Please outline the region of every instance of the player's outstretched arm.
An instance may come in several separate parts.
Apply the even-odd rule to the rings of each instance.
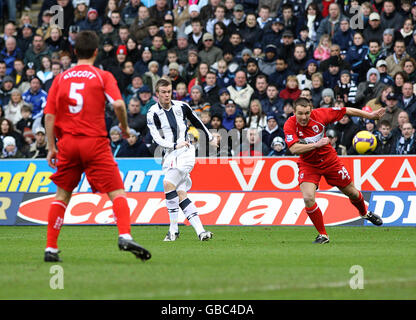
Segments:
[[[356,116],[373,120],[377,120],[381,118],[385,113],[385,108],[381,108],[370,113],[362,110],[360,109],[346,107],[346,114],[350,116]]]
[[[306,153],[314,150],[328,144],[329,142],[329,138],[325,137],[314,143],[307,144],[297,143],[293,144],[289,149],[291,153],[297,155]]]

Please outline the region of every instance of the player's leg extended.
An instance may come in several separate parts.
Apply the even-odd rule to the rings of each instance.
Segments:
[[[210,232],[205,230],[199,217],[197,209],[193,202],[188,198],[186,191],[179,190],[177,191],[179,198],[179,205],[183,212],[185,216],[188,220],[194,229],[198,236],[201,241],[205,241],[206,240],[211,239],[213,234]]]
[[[124,189],[118,189],[107,193],[109,197],[113,204],[113,209],[119,233],[119,236],[131,240],[131,233],[130,210],[128,204],[126,195]]]
[[[131,227],[130,218],[130,210],[128,204],[126,195],[124,189],[117,189],[107,193],[109,197],[113,204],[113,209],[116,220],[119,233],[118,241],[118,245],[120,250],[128,251],[134,254],[135,256],[143,261],[145,261],[151,258],[151,255],[149,251],[134,241],[131,235],[130,231]]]
[[[305,210],[320,235],[325,235],[328,239],[326,230],[324,225],[322,213],[320,209],[315,200],[315,196],[317,187],[315,183],[309,182],[301,182],[300,187],[303,197],[305,204]]]
[[[176,190],[176,185],[169,181],[165,178],[163,182],[166,200],[166,204],[169,216],[170,224],[168,233],[165,238],[165,241],[172,241],[176,240],[179,236],[178,221],[179,203],[179,199],[178,194]]]
[[[346,187],[342,188],[339,188],[341,192],[348,196],[350,200],[351,203],[358,209],[360,216],[372,222],[373,224],[378,225],[382,225],[382,219],[377,215],[371,212],[367,211],[367,207],[366,207],[362,193],[355,187],[353,183],[349,183]]]
[[[57,243],[61,228],[63,224],[64,219],[65,211],[70,200],[72,193],[65,190],[57,186],[57,191],[54,199],[51,204],[49,208],[48,217],[47,236],[47,240],[45,252],[45,261],[50,262],[59,262],[60,260],[58,254],[58,247]]]

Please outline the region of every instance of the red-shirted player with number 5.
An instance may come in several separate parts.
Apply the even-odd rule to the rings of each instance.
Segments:
[[[329,143],[329,139],[325,136],[326,128],[329,124],[338,121],[346,114],[350,116],[356,116],[371,119],[379,119],[385,112],[384,108],[369,113],[359,109],[340,107],[314,109],[310,101],[304,98],[300,98],[294,102],[294,106],[295,110],[294,115],[287,120],[284,126],[285,140],[290,151],[294,154],[300,155],[298,163],[299,171],[299,184],[304,199],[306,212],[319,233],[314,242],[319,244],[328,243],[329,239],[324,225],[322,213],[315,200],[316,191],[322,176],[324,176],[329,185],[338,187],[341,192],[348,196],[351,202],[358,210],[361,217],[370,221],[376,225],[382,225],[382,219],[375,214],[367,210],[362,194],[353,184],[349,174],[335,150]]]
[[[45,262],[59,262],[57,241],[64,218],[65,211],[72,195],[72,191],[79,183],[82,174],[84,171],[94,193],[95,192],[107,193],[113,204],[113,209],[119,232],[118,245],[120,250],[129,251],[144,261],[150,259],[150,253],[133,240],[130,233],[130,211],[118,167],[111,153],[105,121],[105,105],[106,99],[112,104],[124,136],[129,132],[126,114],[126,108],[115,79],[111,73],[98,69],[93,66],[98,50],[98,37],[94,32],[88,31],[78,33],[75,45],[75,52],[79,61],[76,66],[58,75],[54,80],[49,92],[45,112],[45,124],[49,147],[49,152],[47,158],[48,164],[57,171],[51,177],[52,181],[58,186],[54,201],[50,205],[48,216],[47,241],[44,258]],[[55,146],[55,136],[59,140]]]

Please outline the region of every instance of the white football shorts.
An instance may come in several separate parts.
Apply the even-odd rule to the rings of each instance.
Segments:
[[[190,173],[195,165],[195,149],[193,145],[189,147],[184,147],[180,149],[172,151],[171,153],[167,154],[164,158],[162,169],[165,175],[164,180],[169,182],[176,186],[176,190],[183,191],[187,192],[192,187],[192,182],[190,177]]]

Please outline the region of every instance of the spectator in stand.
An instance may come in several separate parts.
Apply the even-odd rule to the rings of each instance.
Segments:
[[[122,18],[123,20],[127,25],[131,25],[134,21],[138,14],[138,10],[140,6],[144,6],[143,5],[140,0],[130,0],[126,6],[122,9]]]
[[[177,5],[173,10],[174,20],[174,26],[180,29],[184,23],[190,19],[189,7],[188,2],[187,0],[177,0]]]
[[[33,37],[32,44],[26,52],[25,51],[24,61],[26,65],[30,62],[34,63],[35,70],[39,70],[41,66],[41,61],[42,57],[46,55],[49,56],[52,54],[46,46],[42,36],[40,35],[34,35]]]
[[[274,138],[271,144],[271,149],[268,155],[266,156],[282,156],[286,155],[287,151],[286,144],[283,138],[282,138],[278,136]]]
[[[245,27],[245,19],[246,15],[244,11],[244,7],[240,4],[236,4],[233,9],[233,16],[229,25],[230,30],[231,34],[235,32],[240,33]]]
[[[120,127],[118,125],[111,127],[111,128],[109,132],[110,138],[110,146],[114,157],[117,157],[122,146],[122,145],[127,143],[122,137]]]
[[[5,138],[5,137],[10,136],[14,138],[15,144],[19,150],[22,148],[24,144],[24,140],[22,135],[16,130],[12,122],[8,119],[4,118],[0,118],[0,149],[4,148],[3,142]]]
[[[277,51],[277,55],[283,57],[286,61],[290,61],[293,57],[295,47],[294,40],[294,33],[290,30],[284,30],[282,34],[282,43],[278,46]]]
[[[204,100],[208,102],[211,106],[213,105],[219,101],[219,97],[218,93],[220,88],[216,85],[216,73],[213,71],[208,71],[208,72],[205,78],[205,82],[202,84]]]
[[[16,125],[22,118],[21,110],[23,105],[25,104],[22,98],[22,96],[21,92],[17,89],[12,89],[9,103],[3,106],[4,112],[4,117],[10,120],[16,127]]]
[[[276,59],[276,63],[275,70],[272,74],[269,75],[269,83],[277,85],[279,90],[283,90],[286,86],[286,82],[287,78],[289,75],[293,75],[293,72],[289,69],[287,61],[281,57],[277,57]]]
[[[334,89],[335,99],[339,99],[343,100],[347,108],[348,107],[354,107],[355,105],[355,99],[357,92],[357,87],[356,83],[352,80],[351,74],[349,70],[343,70],[340,74],[340,81],[339,79],[336,86]]]
[[[416,124],[416,96],[413,91],[413,83],[411,82],[405,82],[402,87],[402,92],[399,98],[398,105],[399,108],[405,111],[409,114],[410,121],[415,128]]]
[[[375,68],[371,68],[367,73],[367,81],[359,83],[357,91],[356,100],[357,105],[365,105],[368,101],[377,97],[380,95],[385,85],[380,81],[380,76],[378,70]]]
[[[17,43],[15,38],[13,37],[8,37],[6,41],[5,42],[5,46],[0,52],[0,60],[3,60],[6,64],[6,75],[10,75],[12,73],[13,69],[14,61],[19,58],[19,59],[23,57],[23,55],[20,48],[17,47]]]
[[[291,68],[295,75],[302,74],[304,74],[306,70],[306,64],[309,58],[307,55],[306,49],[304,44],[296,44],[294,48],[294,51],[293,56],[290,60]]]
[[[294,101],[295,100],[299,98],[301,91],[299,88],[298,78],[294,75],[289,75],[287,78],[286,84],[286,88],[281,91],[280,90],[279,96],[281,99],[286,100],[290,99]]]
[[[143,77],[143,82],[151,88],[152,92],[155,92],[155,87],[157,82],[160,78],[159,73],[159,63],[156,61],[153,61],[149,62],[148,67],[149,71],[145,72],[144,76]]]
[[[261,102],[257,99],[253,99],[250,103],[250,108],[246,119],[247,127],[251,128],[255,128],[263,130],[266,127],[267,123],[267,118],[266,114],[262,109]]]
[[[396,95],[400,95],[402,92],[402,87],[406,80],[406,75],[401,71],[400,71],[396,73],[393,78],[394,84],[393,83],[394,92]]]
[[[330,48],[330,58],[324,60],[319,63],[319,71],[322,73],[328,70],[330,62],[334,61],[335,58],[337,62],[340,67],[340,70],[344,70],[346,69],[350,70],[351,68],[348,62],[346,62],[341,54],[340,46],[336,44],[332,44]]]
[[[351,65],[351,69],[355,75],[359,76],[357,75],[361,72],[360,71],[363,61],[366,56],[368,52],[368,46],[365,44],[363,35],[359,32],[355,32],[353,40],[353,45],[348,48],[346,56],[346,61]]]
[[[262,130],[262,142],[268,146],[270,146],[274,138],[278,136],[284,139],[284,133],[281,126],[278,123],[277,115],[274,113],[271,113],[267,114],[267,123],[266,127]]]
[[[339,63],[336,57],[332,57],[328,59],[328,70],[323,73],[324,87],[329,88],[334,88],[337,84],[338,81],[340,77],[340,71],[341,71]]]
[[[263,75],[260,75],[256,77],[253,96],[252,94],[251,99],[255,99],[262,100],[267,98],[267,86],[268,88],[267,76]]]
[[[258,17],[256,18],[257,24],[258,24],[260,28],[264,30],[266,25],[272,20],[271,14],[271,10],[269,6],[265,5],[259,5],[258,13]]]
[[[22,117],[16,124],[16,129],[20,131],[20,132],[24,132],[28,130],[31,130],[33,125],[32,110],[32,106],[27,104],[24,104],[21,108],[21,113]]]
[[[230,100],[230,94],[227,88],[221,88],[218,93],[219,97],[219,101],[211,106],[210,111],[210,112],[212,118],[214,115],[219,115],[222,117],[225,111],[225,105],[228,100]]]
[[[40,70],[36,73],[36,76],[42,81],[42,85],[43,84],[47,83],[45,82],[53,78],[52,67],[52,59],[48,56],[43,56],[41,60],[41,66]]]
[[[257,42],[261,42],[263,35],[263,30],[257,23],[256,18],[256,14],[252,12],[250,12],[246,14],[245,26],[241,31],[242,38],[244,39],[244,45],[249,48],[253,48],[254,44]]]
[[[330,56],[330,52],[331,40],[329,35],[325,34],[323,35],[322,35],[316,48],[314,52],[314,59],[318,60],[319,61],[323,61],[329,58]]]
[[[44,90],[41,89],[42,83],[40,79],[35,75],[30,81],[30,89],[23,93],[22,97],[25,102],[29,103],[33,106],[32,113],[32,117],[34,121],[33,127],[37,128],[35,127],[41,126],[41,122],[43,118],[43,110],[46,104],[47,94]]]
[[[338,31],[340,26],[340,22],[344,17],[341,13],[339,6],[337,3],[331,3],[329,6],[328,12],[329,12],[328,16],[326,17],[321,21],[317,31],[317,41],[322,38],[320,37],[325,34],[329,35],[330,38]]]
[[[201,62],[206,63],[210,66],[222,59],[223,55],[223,51],[219,48],[215,46],[214,45],[214,38],[212,34],[210,33],[205,33],[203,36],[203,49],[199,51],[198,55],[200,59]]]
[[[214,12],[214,17],[210,18],[207,22],[205,26],[206,33],[207,32],[211,34],[214,34],[214,25],[218,22],[222,22],[226,26],[228,26],[231,21],[231,20],[226,18],[225,16],[226,10],[225,6],[220,3],[215,7]]]
[[[349,115],[344,115],[342,119],[337,122],[334,127],[334,128],[338,133],[338,137],[339,147],[340,145],[344,146],[347,151],[351,150],[353,137],[355,136],[355,135],[359,130],[358,126],[352,121]]]
[[[264,99],[260,101],[262,106],[263,111],[267,114],[272,113],[277,113],[275,114],[283,113],[283,100],[279,98],[279,91],[277,85],[273,84],[269,84],[267,87],[266,92],[267,98]]]
[[[240,113],[237,108],[236,103],[231,99],[230,99],[225,102],[225,110],[222,116],[222,126],[228,131],[234,128],[234,121],[236,117]]]
[[[130,129],[128,138],[126,139],[126,143],[121,144],[119,152],[117,153],[117,157],[150,157],[152,156],[145,144],[141,139],[140,137],[140,133],[133,129]]]
[[[330,88],[326,88],[322,90],[322,98],[319,104],[319,107],[322,108],[330,108],[334,107],[335,98],[334,95],[334,91]]]
[[[197,67],[197,69],[196,76],[192,79],[189,81],[188,88],[188,92],[191,93],[191,90],[195,84],[196,85],[202,86],[205,81],[205,78],[209,70],[209,66],[207,63],[201,62]]]
[[[377,136],[376,135],[377,141],[377,146],[375,152],[376,154],[381,155],[387,155],[392,154],[393,150],[395,137],[392,133],[392,130],[390,122],[386,120],[382,120],[384,121],[380,121],[379,128],[379,132]]]
[[[94,8],[89,8],[87,15],[87,18],[83,20],[77,24],[80,28],[81,32],[83,30],[91,30],[96,32],[99,33],[101,29],[102,24],[102,20],[101,19],[98,15],[98,11]]]
[[[394,0],[385,0],[383,4],[383,9],[381,15],[381,25],[382,29],[387,29],[391,28],[394,29],[398,29],[398,27],[403,25],[403,22],[404,18],[396,11],[395,4]]]
[[[199,65],[199,60],[198,53],[197,49],[193,48],[189,48],[188,53],[187,63],[185,64],[184,69],[182,76],[187,84],[194,78],[197,77],[197,72]],[[189,93],[189,88],[188,91]]]
[[[46,138],[46,133],[45,128],[41,127],[37,127],[34,131],[35,135],[35,141],[30,145],[28,157],[33,159],[36,158],[46,158],[48,153],[48,144]]]
[[[377,39],[381,42],[383,35],[384,30],[381,26],[381,22],[379,13],[375,12],[372,12],[369,17],[368,25],[364,28],[363,34],[366,41],[368,42],[373,39]]]
[[[387,66],[387,71],[389,75],[393,77],[397,72],[402,71],[401,61],[405,59],[409,58],[409,56],[406,52],[405,40],[401,39],[397,39],[394,43],[394,53],[391,55],[387,56],[386,60]]]
[[[13,78],[10,76],[5,76],[2,83],[1,82],[0,93],[0,107],[8,104],[10,100],[12,89],[13,91],[14,85]]]
[[[402,62],[402,68],[405,75],[408,81],[413,83],[414,85],[416,82],[416,60],[413,58],[410,57],[405,59]]]
[[[381,117],[380,121],[385,120],[389,121],[391,124],[393,129],[394,129],[399,126],[398,120],[398,116],[403,110],[398,107],[398,103],[399,97],[393,92],[392,92],[387,95],[386,100],[386,112],[382,118]]]
[[[367,71],[371,68],[378,68],[377,64],[380,60],[384,61],[385,66],[387,66],[384,60],[386,57],[381,49],[381,43],[379,39],[370,39],[368,42],[368,51],[363,60],[360,68],[356,69],[356,73],[358,73],[358,80],[357,78],[358,83],[364,81],[366,76]],[[381,80],[382,82],[388,84],[382,79],[384,79],[379,69]]]
[[[202,87],[199,85],[194,85],[191,90],[190,97],[191,95],[191,100],[189,101],[189,105],[194,112],[199,116],[200,116],[201,112],[204,111],[209,111],[211,106],[208,102],[204,100],[203,91]]]
[[[277,61],[275,61],[279,58],[284,61],[287,61],[282,57],[278,57],[276,56],[277,52],[277,48],[274,44],[271,44],[267,45],[264,51],[264,57],[258,60],[258,66],[261,72],[271,77],[272,73],[276,71],[276,65]]]
[[[151,90],[147,85],[143,85],[139,90],[138,93],[138,97],[140,101],[141,105],[141,113],[142,115],[146,115],[151,106],[157,102],[153,99],[153,98]]]
[[[5,136],[7,137],[3,138],[2,145],[3,145],[2,149],[2,153],[0,157],[0,158],[4,159],[17,158],[25,158],[25,156],[18,148],[16,144],[16,139],[11,136]]]
[[[232,100],[241,107],[244,113],[246,114],[248,110],[251,97],[254,93],[254,89],[249,85],[247,83],[246,73],[242,70],[236,71],[235,80],[235,84],[227,87],[228,91],[230,92],[230,96]]]
[[[263,50],[268,45],[272,44],[276,44],[280,43],[283,31],[284,31],[284,25],[282,19],[279,17],[275,17],[277,18],[273,18],[269,25],[267,25],[265,29],[263,34],[263,38],[261,43]]]
[[[203,39],[202,41],[203,35],[203,26],[201,21],[200,18],[195,18],[191,20],[191,26],[192,30],[188,35],[188,42],[190,46],[195,47],[199,51],[203,49]]]
[[[416,154],[416,143],[415,130],[410,122],[406,123],[404,123],[401,130],[401,136],[397,137],[394,143],[393,148],[393,154],[404,155],[412,154]]]
[[[135,130],[141,134],[143,136],[145,136],[147,132],[147,125],[146,116],[142,114],[141,113],[141,104],[140,100],[136,97],[132,97],[129,102],[128,107],[127,118],[129,127]],[[115,126],[118,123],[114,123]]]
[[[390,77],[387,73],[387,63],[384,61],[386,60],[380,59],[382,60],[378,60],[376,64],[376,67],[379,72],[380,76],[380,82],[384,83],[383,84],[392,86],[394,85],[394,81],[392,77]]]
[[[246,132],[247,135],[243,141],[239,155],[240,156],[252,156],[256,157],[261,156],[266,156],[270,152],[270,148],[263,142],[261,134],[262,132],[255,128],[248,128]]]

